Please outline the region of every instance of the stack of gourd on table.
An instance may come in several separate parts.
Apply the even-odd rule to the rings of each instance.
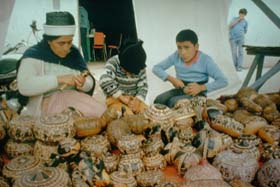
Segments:
[[[132,115],[125,112],[125,106],[120,106],[113,108],[108,108],[100,118],[93,118],[85,117],[77,110],[70,108],[60,114],[36,118],[29,116],[16,116],[6,124],[0,124],[0,137],[4,147],[4,151],[9,160],[4,162],[0,160],[1,173],[0,182],[1,186],[10,185],[17,187],[46,186],[130,186],[192,186],[280,186],[280,150],[279,146],[280,134],[280,116],[279,112],[280,100],[280,93],[260,94],[250,88],[242,88],[236,94],[229,96],[222,96],[215,100],[200,96],[179,101],[173,109],[159,104],[151,104],[144,113]],[[175,167],[183,182],[179,182],[165,175],[164,170],[167,165],[171,165]]]

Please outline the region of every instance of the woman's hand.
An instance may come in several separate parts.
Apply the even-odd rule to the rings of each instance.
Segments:
[[[81,75],[62,75],[57,77],[58,81],[58,83],[64,87],[69,86],[73,86],[77,88],[80,88],[84,85],[85,81],[85,77]]]
[[[76,75],[74,78],[76,88],[79,89],[81,89],[83,86],[85,82],[86,78],[85,76],[80,75]]]

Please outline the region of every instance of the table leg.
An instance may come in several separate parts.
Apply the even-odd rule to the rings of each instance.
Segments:
[[[242,85],[242,87],[247,87],[251,78],[253,74],[255,69],[259,62],[260,59],[261,61],[261,55],[257,54],[254,59],[251,66],[250,67],[250,68]]]
[[[260,54],[260,56],[258,62],[256,75],[256,79],[254,80],[258,80],[262,75],[262,72],[264,60],[264,55]]]
[[[259,90],[264,83],[275,74],[279,71],[280,71],[280,61],[276,64],[268,71],[260,78],[256,81],[249,87],[251,87],[257,90]]]

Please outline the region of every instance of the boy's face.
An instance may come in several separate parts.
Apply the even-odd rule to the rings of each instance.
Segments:
[[[121,67],[121,69],[128,77],[132,76],[132,73],[131,73],[125,69]]]
[[[239,17],[240,19],[244,19],[246,15],[247,14],[239,13]]]
[[[189,41],[184,41],[182,42],[176,42],[177,47],[179,55],[185,63],[188,63],[192,61],[192,60],[195,56],[198,50],[199,45],[197,44],[194,45],[194,44]]]

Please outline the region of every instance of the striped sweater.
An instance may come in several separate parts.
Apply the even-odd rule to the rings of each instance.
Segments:
[[[135,75],[128,76],[121,70],[120,63],[118,56],[116,56],[118,55],[114,56],[108,60],[105,66],[105,73],[100,77],[99,84],[106,96],[112,96],[116,98],[120,96],[121,95],[128,95],[136,97],[144,101],[146,97],[148,89],[147,78],[146,73],[146,69],[141,70],[139,74]]]

